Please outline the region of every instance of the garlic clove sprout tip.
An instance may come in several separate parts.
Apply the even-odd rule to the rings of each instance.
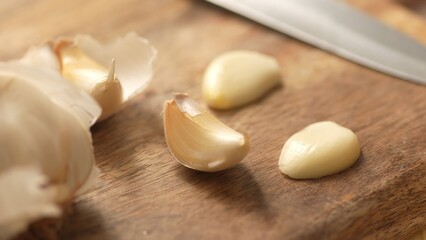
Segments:
[[[108,82],[115,80],[115,59],[113,58],[111,62],[111,63],[108,73],[107,80],[105,81],[110,81]]]

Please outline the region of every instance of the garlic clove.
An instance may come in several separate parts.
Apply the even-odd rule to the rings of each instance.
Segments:
[[[70,203],[75,196],[84,193],[93,185],[100,171],[95,164],[90,128],[100,116],[101,109],[93,97],[82,91],[93,88],[93,92],[99,94],[103,100],[118,99],[126,100],[131,96],[146,87],[150,80],[152,72],[152,66],[156,53],[149,43],[135,34],[130,34],[104,47],[89,36],[79,36],[66,45],[78,47],[70,53],[72,62],[67,62],[70,71],[64,71],[75,82],[66,81],[62,73],[62,64],[51,43],[30,49],[23,58],[7,62],[0,62],[0,213],[0,237],[12,237],[24,229],[29,223],[45,217],[55,217],[60,215],[63,204]],[[115,78],[115,62],[107,69],[112,59],[117,59],[117,70],[123,85]],[[88,76],[95,81],[89,81],[75,76]],[[116,94],[112,94],[104,89],[113,89]]]
[[[317,178],[336,173],[341,171],[351,166],[359,158],[360,152],[360,148],[358,140],[355,134],[349,129],[330,121],[325,121],[312,124],[308,126],[299,132],[293,135],[288,139],[283,148],[279,160],[279,168],[281,172],[293,178],[300,179]]]
[[[63,76],[81,89],[83,89],[96,99],[102,109],[102,114],[98,120],[104,120],[120,109],[123,99],[122,88],[119,80],[115,79],[115,63],[114,58],[111,64],[110,70],[101,65],[90,58],[79,48],[68,41],[59,41],[55,48],[61,63],[61,71]]]
[[[212,172],[223,170],[231,167],[237,164],[245,157],[249,150],[249,139],[247,135],[238,132],[230,128],[218,120],[209,113],[202,109],[195,101],[191,99],[185,94],[175,94],[174,99],[165,102],[164,107],[164,125],[166,141],[171,152],[178,162],[189,168],[201,171]]]
[[[97,83],[92,89],[91,94],[97,101],[100,105],[103,110],[101,115],[99,119],[100,121],[105,119],[109,117],[119,110],[121,106],[123,101],[123,97],[122,88],[120,82],[115,77],[115,60],[113,59],[109,70],[108,75],[105,81]]]
[[[79,48],[70,41],[66,40],[59,40],[55,45],[54,49],[56,53],[61,66],[61,71],[62,75],[68,80],[72,82],[76,85],[83,89],[90,89],[94,83],[105,81],[108,75],[108,68],[98,63],[92,59]]]
[[[148,40],[142,38],[132,31],[123,37],[118,38],[106,44],[102,44],[90,36],[88,35],[79,35],[74,38],[73,43],[92,59],[104,66],[109,66],[111,59],[115,59],[116,63],[116,75],[121,83],[123,91],[123,100],[126,101],[128,99],[144,90],[148,85],[152,76],[152,66],[156,59],[157,52],[150,44]]]
[[[108,106],[108,109],[103,109],[104,114],[102,115],[101,120],[106,118],[118,110],[118,102],[124,103],[130,98],[144,90],[150,82],[152,74],[152,67],[156,57],[156,51],[147,40],[140,37],[134,33],[129,33],[123,37],[106,44],[102,44],[89,35],[79,35],[69,40],[60,40],[55,43],[56,51],[64,46],[71,46],[74,48],[69,55],[77,61],[67,63],[70,67],[70,71],[64,71],[68,79],[73,79],[73,83],[83,90],[90,93],[95,90],[96,98],[105,100],[111,98],[115,101],[100,102],[100,104]],[[50,69],[61,73],[61,62],[54,50],[52,42],[38,47],[34,47],[30,49],[22,59],[18,60],[18,63],[39,68]],[[115,59],[116,65],[114,70],[115,80],[106,85],[109,89],[104,92],[102,85],[106,78],[110,64],[112,59]],[[121,101],[119,95],[121,89],[122,94]],[[98,83],[96,89],[92,88]]]
[[[210,107],[218,109],[228,109],[244,105],[254,101],[260,98],[273,88],[281,83],[280,67],[277,61],[272,57],[253,51],[233,51],[221,55],[216,58],[210,63],[205,72],[202,86],[203,98]]]

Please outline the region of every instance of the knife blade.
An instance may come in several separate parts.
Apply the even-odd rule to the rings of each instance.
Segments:
[[[421,84],[426,84],[426,48],[415,40],[397,31],[362,12],[354,9],[344,3],[332,0],[215,0],[205,0],[283,33],[362,65],[399,78]]]

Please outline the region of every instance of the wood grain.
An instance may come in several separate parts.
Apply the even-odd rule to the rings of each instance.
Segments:
[[[108,121],[98,124],[92,129],[97,162],[102,171],[101,179],[92,192],[79,198],[72,214],[66,217],[60,235],[64,239],[404,239],[426,224],[426,88],[375,72],[317,49],[204,2],[184,0],[134,0],[92,1],[17,0],[0,2],[0,41],[4,46],[0,52],[1,59],[9,59],[20,55],[30,46],[57,36],[89,33],[104,41],[133,30],[149,39],[159,52],[155,75],[149,88]],[[171,92],[186,92],[202,103],[200,93],[200,82],[203,71],[211,59],[221,53],[236,49],[252,49],[277,57],[283,69],[283,86],[256,103],[234,110],[213,112],[226,124],[246,130],[251,137],[252,149],[244,161],[234,168],[218,173],[202,173],[184,168],[173,159],[167,148],[163,134],[161,113],[163,101],[171,97]],[[283,144],[289,136],[311,123],[323,120],[333,120],[356,131],[362,146],[362,156],[354,166],[342,173],[316,180],[294,181],[282,175],[277,168],[278,157]],[[399,4],[386,0],[350,0],[351,4],[421,41],[426,44],[426,20]]]

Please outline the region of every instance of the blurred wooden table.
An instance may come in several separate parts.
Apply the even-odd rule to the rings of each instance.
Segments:
[[[60,235],[64,239],[358,239],[362,238],[403,239],[426,224],[426,88],[384,75],[344,60],[201,1],[179,0],[91,0],[15,0],[0,2],[0,58],[4,60],[20,56],[30,46],[58,36],[71,36],[78,33],[89,33],[102,40],[110,39],[130,31],[134,31],[149,39],[159,52],[155,75],[149,88],[111,119],[94,127],[93,134],[97,161],[102,171],[101,180],[92,192],[78,199],[72,214],[66,218]],[[235,168],[218,173],[209,174],[196,172],[185,168],[176,163],[167,149],[163,134],[161,113],[163,101],[171,97],[171,92],[186,92],[200,101],[200,81],[204,69],[211,59],[219,54],[234,49],[253,49],[276,57],[282,66],[284,87],[276,90],[259,102],[237,110],[214,113],[225,123],[245,129],[251,136],[252,148],[246,159]],[[278,170],[277,161],[282,145],[288,137],[308,124],[326,119],[335,121],[352,129],[358,134],[362,147],[362,156],[356,164],[348,170],[336,175],[316,180],[296,181],[284,177]],[[426,44],[426,20],[398,3],[386,0],[350,0],[351,4],[371,14]]]

